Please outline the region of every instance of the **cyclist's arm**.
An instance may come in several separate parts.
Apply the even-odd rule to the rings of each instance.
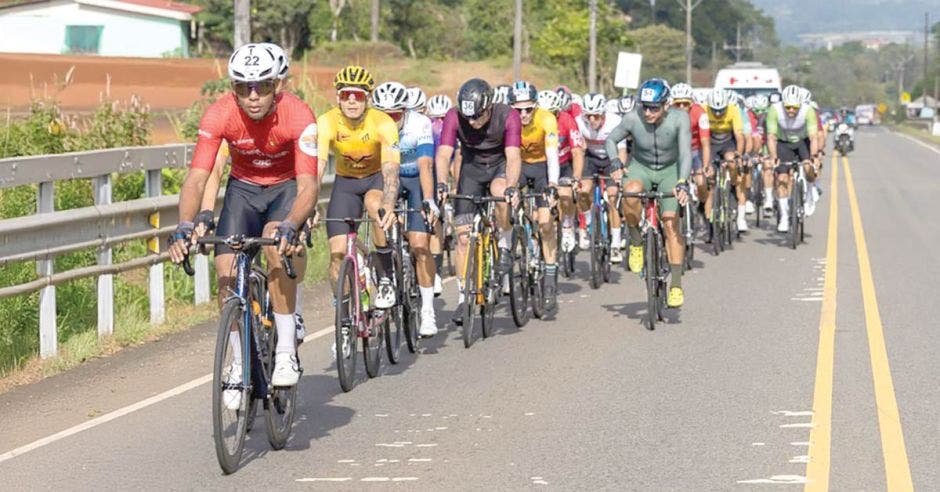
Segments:
[[[619,169],[625,167],[626,161],[626,148],[625,143],[621,148],[620,144],[626,137],[629,132],[627,126],[627,117],[624,117],[621,121],[611,132],[605,141],[605,148],[613,170]]]
[[[334,137],[334,131],[332,123],[327,113],[319,116],[317,119],[318,128],[317,129],[317,156],[318,170],[317,174],[320,185],[326,173],[332,141]]]
[[[191,168],[180,190],[179,217],[179,222],[192,222],[199,210],[211,172],[215,166],[217,155],[223,139],[222,135],[227,116],[224,111],[214,111],[218,106],[214,105],[207,109],[200,122],[197,141],[191,164]]]
[[[397,200],[399,192],[400,156],[397,126],[391,118],[385,118],[379,125],[378,130],[381,148],[381,170],[383,178],[384,187],[383,198],[383,206],[389,210],[393,209]]]
[[[213,211],[217,200],[217,196],[220,188],[221,182],[228,159],[229,151],[227,144],[223,144],[217,154],[214,166],[207,182],[200,207],[200,211],[205,210]]]
[[[544,140],[546,160],[547,164],[548,180],[550,185],[557,185],[560,173],[559,160],[559,149],[558,126],[556,118],[547,111],[543,121],[545,135]]]
[[[687,181],[691,172],[692,163],[691,150],[691,129],[690,121],[688,117],[683,116],[678,119],[679,123],[678,136],[678,154],[679,176],[679,180]]]
[[[434,165],[434,143],[432,126],[429,119],[423,119],[418,137],[417,156],[417,160],[419,171],[419,179],[421,186],[424,200],[432,200],[434,196],[434,189],[435,187],[433,169]]]
[[[287,217],[289,221],[298,226],[302,225],[313,213],[318,198],[320,181],[318,177],[318,158],[319,150],[318,127],[314,116],[311,112],[308,117],[299,122],[294,143],[294,168],[297,185],[297,196]]]
[[[741,117],[740,110],[735,106],[729,106],[727,112],[730,116],[732,123],[732,129],[736,143],[736,151],[738,155],[743,155],[745,149],[744,126]]]
[[[440,141],[435,154],[435,163],[437,174],[437,180],[439,184],[446,184],[452,170],[451,164],[457,142],[457,115],[455,109],[451,109],[445,116],[440,137]],[[453,174],[454,181],[456,184],[458,176],[456,165]]]
[[[504,140],[506,160],[506,174],[507,186],[516,187],[520,178],[522,161],[520,148],[521,144],[521,119],[517,111],[511,110],[506,118],[504,134]]]
[[[814,159],[819,149],[819,141],[817,137],[818,123],[816,112],[811,106],[807,111],[805,126],[810,142],[810,154]]]
[[[699,138],[701,147],[703,168],[711,165],[710,129],[710,124],[707,113],[703,111],[699,118]]]
[[[579,179],[583,171],[585,151],[585,142],[576,124],[575,124],[573,129],[569,133],[569,137],[571,142],[572,166],[572,176]]]
[[[778,158],[777,153],[777,143],[778,123],[776,105],[768,111],[768,115],[766,120],[767,130],[767,144],[770,157],[772,161],[776,162]]]

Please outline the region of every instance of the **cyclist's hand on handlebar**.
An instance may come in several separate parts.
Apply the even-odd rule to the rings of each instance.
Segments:
[[[286,256],[290,256],[296,251],[296,247],[298,243],[298,226],[291,221],[286,219],[278,223],[274,236],[275,239],[279,240],[278,247],[278,253]]]
[[[434,200],[430,199],[424,199],[422,209],[425,219],[430,223],[434,223],[437,218],[441,216],[440,210]]]
[[[504,196],[507,202],[514,208],[519,205],[519,197],[518,190],[515,186],[510,186],[505,188],[504,192]]]
[[[555,184],[549,184],[545,194],[547,199],[549,209],[550,208],[555,208],[558,202],[558,190]]]
[[[390,211],[394,207],[386,207],[382,210],[383,214],[379,214],[380,218],[379,221],[379,225],[384,231],[388,231],[397,219],[395,213]]]
[[[216,225],[214,219],[214,214],[212,210],[201,210],[196,216],[194,220],[194,231],[197,238],[203,237],[205,236],[215,229]]]
[[[448,185],[445,183],[437,183],[436,187],[437,199],[438,202],[443,203],[445,202],[449,189]]]
[[[677,183],[675,190],[675,194],[678,201],[680,205],[684,207],[688,203],[689,199],[689,187],[688,183],[683,180]]]
[[[180,222],[171,237],[168,249],[172,263],[181,264],[187,257],[194,240],[194,222]]]

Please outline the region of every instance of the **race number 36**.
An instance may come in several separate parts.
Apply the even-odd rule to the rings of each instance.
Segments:
[[[461,101],[461,110],[464,114],[469,115],[473,115],[475,112],[475,106],[474,101]]]

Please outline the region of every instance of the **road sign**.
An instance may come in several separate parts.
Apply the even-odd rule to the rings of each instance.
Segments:
[[[638,88],[640,79],[640,73],[642,62],[642,55],[637,53],[619,52],[614,82],[614,87],[633,89]]]
[[[909,104],[911,101],[911,95],[910,93],[905,91],[901,93],[900,99],[902,104]]]
[[[878,104],[877,109],[878,113],[882,114],[882,115],[886,113],[888,109],[887,105],[883,102]]]

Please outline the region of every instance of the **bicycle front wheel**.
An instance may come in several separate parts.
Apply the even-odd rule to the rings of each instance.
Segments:
[[[265,407],[265,419],[269,443],[273,449],[278,450],[283,449],[286,444],[291,432],[296,406],[297,385],[289,387],[272,387],[268,395]],[[273,356],[276,345],[276,330],[271,330],[271,334],[268,338],[268,354],[272,361],[266,368],[267,381],[271,381],[273,373]]]
[[[402,265],[409,260],[399,248],[394,255],[394,273],[397,290],[396,297],[396,303],[389,311],[390,322],[384,323],[384,336],[388,359],[391,364],[397,364],[400,359],[401,350],[404,340],[408,337],[405,316],[406,309],[411,308],[412,297],[405,279],[406,271]]]
[[[244,329],[244,308],[239,299],[232,298],[225,302],[221,315],[215,350],[212,395],[213,433],[218,462],[224,474],[230,474],[237,470],[242,455],[249,416],[248,411],[252,397],[250,379],[252,358],[245,356],[245,347],[241,340]]]
[[[379,375],[381,363],[381,359],[382,341],[390,323],[388,314],[383,314],[381,320],[374,318],[370,318],[369,322],[369,336],[362,339],[362,349],[366,372],[369,378],[374,378]]]
[[[590,284],[593,289],[598,289],[601,285],[603,273],[603,266],[602,264],[604,260],[601,225],[601,215],[598,206],[593,206],[591,212],[592,216],[591,233],[591,280]]]
[[[512,257],[510,277],[510,306],[514,322],[518,328],[526,325],[529,320],[528,305],[529,299],[527,257],[526,239],[523,227],[518,226],[513,229],[511,253]]]
[[[798,180],[794,180],[791,189],[789,200],[789,206],[790,210],[789,219],[789,235],[788,240],[791,249],[796,249],[798,242],[798,237],[799,231],[797,230],[799,222],[800,207],[801,207],[802,192],[800,184]]]
[[[660,272],[658,243],[656,239],[656,233],[651,230],[647,232],[645,240],[645,276],[647,291],[647,306],[648,310],[647,325],[648,330],[654,330],[656,322],[660,316],[659,287],[659,276]]]
[[[462,326],[462,337],[465,348],[469,348],[474,342],[474,333],[475,315],[478,308],[477,297],[477,292],[480,288],[478,280],[479,276],[477,271],[480,267],[477,261],[478,249],[479,247],[478,238],[471,236],[467,251],[466,265],[464,285],[465,293],[465,299]]]
[[[418,318],[417,314],[419,301],[416,285],[416,280],[414,267],[410,257],[409,257],[402,262],[403,272],[402,278],[404,283],[403,291],[405,304],[402,310],[402,318],[404,325],[405,338],[409,352],[413,353],[417,353],[419,344],[418,329]]]
[[[335,312],[335,352],[339,382],[342,389],[346,392],[350,391],[356,386],[356,364],[358,337],[358,301],[355,297],[357,293],[357,281],[352,262],[348,259],[344,259],[340,266],[335,292],[336,307]]]
[[[485,265],[483,281],[483,302],[480,307],[480,311],[482,324],[482,336],[485,338],[492,336],[494,331],[495,313],[496,308],[503,286],[503,277],[497,274],[497,270],[495,266],[498,254],[495,242],[491,240],[486,242],[483,251],[484,260],[481,265]]]

